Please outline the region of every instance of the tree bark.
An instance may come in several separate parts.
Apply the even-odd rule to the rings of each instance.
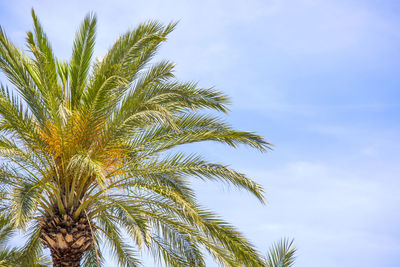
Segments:
[[[90,222],[83,216],[74,221],[69,215],[59,215],[48,218],[42,218],[39,222],[41,226],[40,239],[41,237],[42,244],[50,249],[52,259],[54,267],[79,267],[81,259],[85,251],[90,250],[93,244],[92,232],[95,228],[94,224]]]
[[[69,251],[63,250],[59,250],[49,249],[51,250],[51,254],[53,265],[53,267],[67,267],[65,266],[72,267],[80,267],[80,264],[83,253],[79,252]]]

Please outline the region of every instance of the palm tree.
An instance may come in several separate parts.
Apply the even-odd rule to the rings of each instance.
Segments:
[[[272,245],[270,249],[266,258],[266,267],[293,267],[295,258],[296,250],[293,240],[286,239],[282,239],[282,240]]]
[[[102,261],[101,249],[107,245],[121,266],[139,266],[140,262],[138,251],[145,250],[152,254],[156,260],[169,266],[205,266],[203,253],[208,252],[223,266],[265,266],[263,259],[251,244],[232,226],[198,204],[190,184],[192,178],[227,182],[250,192],[263,202],[263,190],[258,184],[224,165],[208,162],[198,155],[179,152],[176,148],[184,144],[211,140],[234,146],[244,144],[263,151],[269,149],[269,143],[254,133],[235,130],[212,112],[201,112],[207,110],[228,113],[229,98],[213,88],[201,88],[194,82],[179,82],[173,75],[174,65],[168,60],[149,64],[158,48],[177,23],[165,25],[152,21],[144,23],[120,37],[102,59],[92,60],[95,39],[96,17],[90,14],[86,16],[76,35],[70,61],[57,59],[37,17],[32,9],[34,31],[27,34],[28,55],[12,43],[0,27],[0,68],[6,76],[12,88],[1,84],[0,99],[0,154],[2,164],[0,174],[1,211],[10,221],[14,229],[28,231],[27,242],[22,250],[24,265],[32,266],[31,259],[37,258],[43,247],[49,248],[54,266],[99,266]]]

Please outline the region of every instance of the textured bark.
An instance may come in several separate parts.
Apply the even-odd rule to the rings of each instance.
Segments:
[[[40,237],[43,245],[50,249],[52,259],[54,267],[63,267],[67,266],[72,267],[79,267],[82,256],[85,251],[90,250],[93,245],[93,240],[91,230],[95,230],[95,225],[89,222],[85,217],[81,217],[74,221],[69,215],[59,215],[48,218],[43,218],[40,220],[41,230]]]

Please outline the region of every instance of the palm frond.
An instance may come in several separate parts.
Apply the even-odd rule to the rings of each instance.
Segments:
[[[24,52],[16,47],[7,37],[0,26],[0,70],[5,74],[9,81],[13,84],[23,100],[24,100],[29,107],[30,111],[34,114],[35,118],[43,125],[45,120],[47,111],[42,107],[43,99],[40,95],[40,93],[37,89],[37,84],[40,84],[35,73],[31,70],[32,60],[28,59]],[[4,90],[2,87],[2,92],[4,96]]]
[[[201,157],[193,155],[187,156],[181,153],[177,153],[162,160],[149,160],[138,165],[134,165],[134,168],[129,169],[131,176],[144,176],[155,173],[169,173],[181,175],[191,175],[203,179],[217,180],[219,181],[228,182],[240,188],[242,188],[252,193],[262,202],[264,201],[262,187],[242,174],[235,171],[223,165],[205,162]]]
[[[110,219],[110,214],[102,213],[98,218],[99,227],[101,227],[104,238],[111,249],[112,255],[117,259],[120,266],[135,267],[140,266],[141,263],[135,250],[128,244],[123,240],[122,234],[118,227],[118,226],[112,217]]]
[[[293,267],[296,255],[296,249],[294,245],[294,240],[290,240],[285,238],[278,242],[273,245],[270,249],[266,258],[266,266],[269,267]]]
[[[44,112],[49,112],[54,123],[59,124],[60,122],[57,112],[60,102],[62,96],[62,92],[57,80],[57,75],[56,60],[47,37],[33,9],[32,10],[32,16],[34,24],[34,33],[28,31],[27,38],[28,47],[34,56],[33,64],[26,64],[25,66],[35,82],[36,88],[35,93],[41,96],[39,103],[40,107],[32,104],[30,104],[32,110],[34,107],[34,112],[42,124],[45,124],[43,116],[47,114]],[[33,101],[26,97],[24,98],[31,102]]]
[[[71,82],[69,88],[70,97],[71,101],[71,109],[76,109],[80,104],[81,97],[86,85],[88,75],[91,61],[93,53],[95,41],[95,32],[96,28],[97,20],[95,15],[89,14],[85,18],[80,28],[75,37],[74,46],[72,54],[72,58],[70,64],[70,70]]]

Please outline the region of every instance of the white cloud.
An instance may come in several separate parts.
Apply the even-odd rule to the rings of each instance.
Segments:
[[[375,266],[383,255],[395,255],[400,252],[400,241],[392,235],[389,229],[396,226],[399,222],[397,216],[391,212],[400,212],[396,203],[400,203],[400,196],[396,193],[397,189],[386,182],[377,180],[377,170],[370,169],[365,172],[355,169],[344,168],[334,162],[317,162],[299,161],[286,164],[286,167],[278,166],[273,170],[246,172],[259,181],[262,180],[267,191],[268,205],[259,217],[258,231],[252,231],[252,237],[259,244],[266,243],[260,236],[267,236],[269,241],[285,236],[295,237],[301,253],[297,266],[354,266],[364,254],[376,255],[368,260],[362,260],[362,266]],[[396,174],[392,173],[390,179],[396,179]],[[345,256],[352,254],[355,259],[350,259]],[[383,176],[390,176],[390,173],[384,173]]]

